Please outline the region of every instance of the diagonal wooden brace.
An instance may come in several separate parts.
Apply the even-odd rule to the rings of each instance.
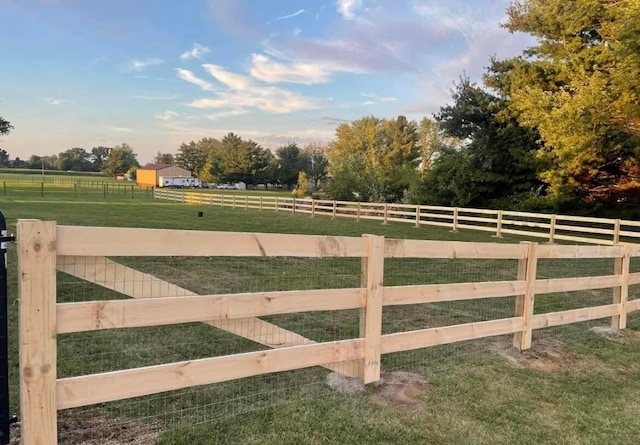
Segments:
[[[154,276],[123,265],[104,257],[70,256],[58,256],[57,263],[57,270],[89,282],[134,298],[174,297],[179,296],[198,296],[193,292]],[[255,317],[246,318],[209,320],[204,323],[272,348],[278,348],[317,343],[294,332],[287,330]],[[327,364],[323,367],[350,377],[360,377],[358,372],[359,364],[357,360]]]

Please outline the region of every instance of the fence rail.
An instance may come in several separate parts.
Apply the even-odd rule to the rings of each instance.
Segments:
[[[20,302],[20,350],[22,443],[57,443],[57,410],[61,410],[281,371],[322,366],[369,383],[380,379],[381,355],[494,336],[514,334],[514,346],[521,350],[531,348],[533,330],[609,317],[614,328],[624,330],[628,313],[640,310],[640,300],[628,301],[628,285],[639,282],[639,273],[629,274],[629,259],[640,256],[640,247],[627,245],[605,246],[548,246],[531,243],[505,244],[385,239],[379,236],[347,237],[57,226],[55,222],[28,221],[18,222]],[[343,257],[362,258],[361,288],[201,295],[104,257],[169,256],[311,257],[316,258]],[[57,334],[173,324],[200,321],[272,349],[57,379]],[[507,259],[518,260],[518,279],[506,281],[388,286],[384,283],[385,262],[393,258]],[[402,332],[382,334],[383,307],[486,298],[516,298],[515,312],[512,317]],[[360,308],[360,335],[356,338],[318,343],[256,317],[312,311],[337,311]],[[612,287],[611,304],[540,314],[534,313],[535,295]],[[538,259],[580,260],[586,258],[610,259],[615,265],[613,274],[594,277],[541,279],[536,276]],[[63,303],[57,302],[56,271],[64,272],[94,284],[118,292],[133,299]],[[278,341],[257,337],[257,332],[272,332]],[[300,202],[289,200],[279,205],[296,207]]]
[[[453,231],[464,229],[488,232],[500,237],[504,234],[512,234],[543,239],[553,243],[558,240],[607,245],[614,245],[620,242],[635,242],[640,239],[640,221],[510,211],[436,206],[338,201],[310,199],[301,199],[269,196],[207,193],[190,191],[166,190],[156,189],[153,198],[192,204],[239,208],[281,211],[319,216],[350,218],[359,220],[373,220],[413,224],[417,227],[424,226],[435,226],[449,228]]]

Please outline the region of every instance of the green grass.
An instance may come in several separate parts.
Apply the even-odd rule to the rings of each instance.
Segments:
[[[536,339],[551,336],[562,340],[566,356],[585,357],[589,367],[571,364],[552,373],[518,368],[489,350],[495,339],[490,339],[385,356],[382,367],[387,370],[406,370],[428,376],[430,384],[422,397],[426,408],[414,414],[372,404],[366,395],[344,396],[331,391],[324,383],[327,374],[321,367],[263,376],[107,404],[96,408],[110,417],[114,431],[124,419],[139,419],[142,423],[160,420],[165,430],[160,439],[161,444],[339,444],[348,443],[403,444],[621,443],[637,443],[640,426],[635,420],[640,402],[640,343],[636,340],[613,341],[600,338],[586,329],[595,323],[585,323],[536,332]],[[519,237],[492,238],[482,233],[463,231],[454,234],[443,228],[415,228],[410,225],[315,217],[277,212],[191,206],[150,200],[143,194],[112,193],[106,196],[99,190],[54,187],[41,198],[39,188],[25,183],[0,201],[0,207],[12,228],[20,217],[54,220],[61,224],[233,231],[298,233],[355,236],[370,233],[399,238],[518,243]],[[358,259],[236,258],[118,258],[121,262],[201,293],[214,293],[348,287],[359,285],[360,263]],[[62,377],[249,351],[261,349],[256,344],[199,323],[172,326],[60,335],[58,373]],[[391,285],[515,279],[515,261],[424,260],[396,259],[385,263],[385,283]],[[509,316],[514,313],[512,298],[385,308],[384,333]],[[358,314],[354,311],[293,314],[269,317],[269,321],[318,341],[352,338],[357,334]],[[13,411],[17,410],[17,285],[15,248],[10,248],[10,323],[11,391]],[[537,298],[536,313],[610,302],[610,291],[553,295]],[[583,276],[608,273],[611,262],[582,260],[575,262],[550,262],[539,266],[540,277]],[[59,301],[123,298],[117,294],[63,274],[58,275]],[[640,318],[631,317],[630,328],[640,329]],[[88,410],[72,410],[81,419]]]

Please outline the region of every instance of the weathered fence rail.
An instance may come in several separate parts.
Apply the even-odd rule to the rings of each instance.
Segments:
[[[192,204],[251,209],[271,210],[331,217],[352,218],[358,220],[373,220],[413,224],[417,227],[424,226],[435,226],[449,228],[454,231],[461,229],[477,230],[491,233],[499,237],[506,233],[542,239],[552,242],[559,240],[606,245],[614,245],[622,241],[633,242],[640,239],[640,221],[510,211],[436,206],[355,202],[308,199],[302,199],[268,196],[212,193],[155,189],[154,198]]]
[[[388,239],[378,236],[351,237],[58,226],[53,222],[19,221],[17,228],[20,294],[20,358],[22,441],[26,444],[56,444],[58,410],[67,409],[264,374],[316,366],[322,366],[369,383],[380,379],[381,355],[499,335],[514,334],[514,346],[522,350],[531,347],[532,330],[609,317],[614,328],[624,330],[628,313],[640,310],[640,300],[628,301],[628,286],[640,283],[640,273],[629,273],[630,258],[640,256],[640,246],[566,246],[558,245],[473,243]],[[360,288],[200,295],[106,257],[177,257],[260,257],[361,258],[362,272]],[[57,336],[65,333],[174,324],[200,321],[272,349],[57,379]],[[385,260],[394,258],[518,260],[517,280],[401,286],[384,286]],[[423,304],[489,298],[515,298],[515,312],[512,317],[401,332],[382,334],[383,307],[388,306]],[[316,311],[337,311],[360,308],[359,337],[320,343],[258,318],[276,314]],[[613,288],[611,304],[554,312],[536,314],[534,310],[536,294]],[[576,261],[587,258],[610,258],[613,266],[610,275],[575,278],[538,279],[536,272],[538,260],[557,259]],[[57,302],[56,278],[57,270],[132,298],[62,303]],[[317,205],[329,207],[337,204],[304,203],[306,207],[297,208],[299,201],[286,200],[279,205],[296,207],[296,211],[318,211]],[[371,213],[391,210],[380,206],[359,217],[371,217]],[[270,332],[269,338],[256,335],[260,332]]]

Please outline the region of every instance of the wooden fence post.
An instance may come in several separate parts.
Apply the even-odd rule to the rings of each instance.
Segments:
[[[292,203],[292,214],[295,215],[296,215],[296,199],[294,196]]]
[[[524,294],[516,297],[516,316],[523,317],[522,332],[516,332],[514,336],[514,347],[521,351],[531,348],[532,336],[532,322],[534,310],[535,294],[535,285],[537,269],[537,243],[524,242],[527,246],[527,258],[519,260],[518,269],[518,280],[525,280]]]
[[[626,307],[628,299],[628,283],[630,264],[630,253],[631,245],[624,245],[624,252],[622,257],[615,258],[614,269],[614,275],[621,275],[621,286],[613,288],[613,304],[619,304],[619,310],[618,315],[612,317],[612,322],[611,326],[613,330],[625,329],[627,324],[627,309]]]
[[[385,240],[383,236],[363,235],[367,243],[367,256],[363,259],[361,281],[366,293],[365,305],[360,314],[360,336],[365,339],[364,359],[362,361],[362,376],[364,384],[371,383],[380,380],[381,344],[382,320],[382,306],[384,274],[384,252]]]
[[[360,222],[361,210],[361,204],[358,200],[357,205],[356,222]]]
[[[56,222],[28,221],[23,220],[18,222],[17,230],[20,310],[19,335],[21,444],[57,444],[56,351]]]
[[[621,223],[620,219],[616,219],[615,222],[614,228],[613,243],[614,245],[619,243],[620,229]]]
[[[415,227],[418,228],[420,227],[421,218],[420,211],[420,205],[417,205],[416,208],[416,214]]]
[[[314,198],[311,198],[311,217],[315,217],[315,205]]]
[[[555,241],[555,232],[556,220],[556,216],[557,215],[553,214],[550,219],[550,225],[549,240],[549,244],[553,244]]]
[[[260,211],[264,210],[263,209],[263,198],[261,195],[259,198],[259,203]]]
[[[502,219],[503,215],[502,214],[502,210],[499,210],[497,214],[496,232],[495,237],[501,238],[502,236]]]
[[[336,218],[337,208],[337,203],[334,199],[333,204],[332,215],[332,219],[334,219]]]
[[[388,216],[388,203],[384,203],[384,208],[383,223],[381,224],[387,224]]]
[[[453,232],[457,232],[458,230],[458,208],[456,207],[453,212],[452,231]]]
[[[280,197],[276,196],[275,201],[275,211],[277,212],[279,209],[279,198]]]

